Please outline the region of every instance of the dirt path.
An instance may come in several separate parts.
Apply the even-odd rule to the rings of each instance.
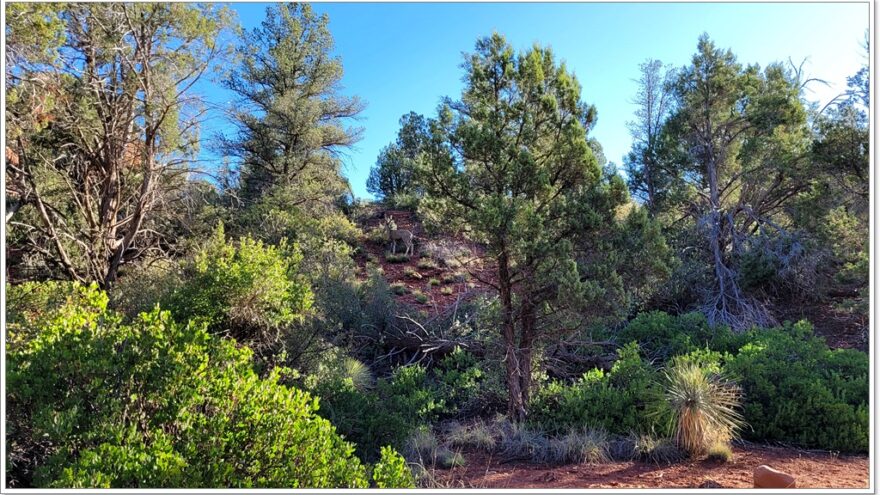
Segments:
[[[741,488],[752,487],[752,471],[762,463],[796,476],[799,488],[867,488],[869,483],[869,459],[865,456],[836,457],[828,453],[808,452],[786,448],[751,445],[747,447],[734,447],[734,460],[725,464],[709,461],[690,461],[667,466],[636,462],[619,462],[596,465],[575,465],[551,467],[534,464],[498,464],[486,455],[479,453],[464,453],[468,462],[466,466],[436,473],[439,484],[449,487],[494,488],[689,488],[706,487]]]

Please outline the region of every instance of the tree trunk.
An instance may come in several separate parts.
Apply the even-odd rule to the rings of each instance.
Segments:
[[[509,267],[509,260],[506,248],[502,248],[501,253],[498,257],[498,269],[501,305],[502,305],[502,334],[504,341],[505,349],[506,381],[508,389],[508,414],[511,421],[519,422],[524,420],[526,414],[521,387],[519,356],[514,319],[511,279]]]
[[[655,201],[656,191],[654,173],[655,175],[655,166],[653,162],[653,150],[649,140],[649,147],[645,154],[650,156],[644,156],[645,168],[645,182],[646,180],[648,199],[647,204],[648,210],[652,215],[656,214],[656,205]]]
[[[521,334],[519,346],[519,367],[520,389],[523,405],[527,406],[530,400],[530,396],[532,377],[532,350],[534,342],[536,315],[535,313],[536,309],[533,303],[529,300],[524,300],[521,312]]]

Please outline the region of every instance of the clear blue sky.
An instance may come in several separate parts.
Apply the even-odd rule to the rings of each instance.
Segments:
[[[369,197],[364,183],[380,149],[395,138],[400,117],[411,110],[432,117],[441,96],[460,96],[462,53],[472,51],[476,39],[498,30],[517,49],[526,49],[535,42],[552,46],[558,58],[563,59],[581,82],[583,100],[597,106],[599,120],[592,135],[600,141],[609,161],[620,164],[631,143],[626,124],[635,110],[630,101],[635,91],[639,63],[650,57],[678,66],[687,64],[695,50],[698,37],[704,31],[721,47],[731,48],[741,63],[766,64],[791,57],[797,63],[806,58],[806,74],[829,81],[831,87],[814,86],[811,98],[824,103],[845,88],[845,79],[867,61],[860,45],[869,26],[869,4],[865,3],[595,3],[473,4],[447,3],[313,3],[315,11],[329,14],[331,31],[344,67],[344,93],[360,96],[368,105],[359,124],[365,129],[364,137],[346,157],[345,171],[357,197]],[[266,3],[232,3],[243,28],[256,27],[264,17]],[[201,90],[210,101],[224,105],[232,96],[210,84],[201,84]],[[222,120],[212,118],[205,130],[205,136],[223,127]],[[202,157],[215,162],[218,158],[205,150]]]

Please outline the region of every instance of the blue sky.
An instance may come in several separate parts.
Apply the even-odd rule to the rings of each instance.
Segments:
[[[741,63],[767,64],[779,60],[806,61],[805,73],[828,81],[832,86],[813,85],[809,98],[825,103],[845,87],[845,79],[868,61],[860,47],[869,24],[869,3],[524,3],[314,3],[314,10],[330,15],[329,26],[344,66],[343,92],[361,97],[368,104],[358,125],[364,127],[364,137],[346,157],[345,172],[357,197],[369,197],[364,183],[380,149],[395,138],[400,117],[411,110],[432,117],[441,96],[460,96],[462,53],[472,51],[476,39],[498,30],[517,49],[525,49],[535,43],[552,46],[558,58],[564,60],[582,84],[582,99],[597,106],[598,122],[592,134],[603,146],[608,160],[620,164],[631,143],[625,122],[632,119],[638,64],[650,57],[678,66],[686,65],[694,52],[699,34],[706,31],[719,47],[731,48]],[[263,20],[266,3],[232,3],[243,28],[251,29]],[[222,105],[232,101],[232,96],[213,85],[201,84],[201,90],[210,101]],[[223,128],[223,120],[213,119],[206,125],[205,136]],[[205,150],[202,157],[214,162],[220,158]]]

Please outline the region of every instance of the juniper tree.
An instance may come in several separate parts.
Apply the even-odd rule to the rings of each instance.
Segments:
[[[703,34],[691,63],[680,70],[673,85],[676,110],[664,125],[665,138],[670,140],[666,157],[688,194],[680,197],[678,205],[672,205],[697,233],[702,242],[695,246],[708,268],[708,288],[704,291],[702,309],[713,323],[729,324],[738,329],[771,322],[772,318],[761,300],[742,286],[750,274],[739,268],[745,260],[772,258],[791,267],[805,253],[787,216],[786,207],[808,186],[809,140],[805,109],[800,97],[802,86],[797,74],[781,64],[772,64],[762,70],[756,65],[742,66],[730,50],[719,49]]]
[[[500,321],[506,371],[509,416],[522,421],[529,401],[535,345],[558,329],[552,325],[554,315],[563,309],[580,310],[603,298],[610,304],[623,292],[622,281],[599,244],[591,242],[617,228],[617,209],[629,199],[622,178],[604,175],[586,137],[596,118],[595,108],[582,102],[580,84],[564,63],[557,62],[550,48],[536,46],[518,55],[500,34],[478,40],[475,52],[464,58],[465,88],[459,100],[444,99],[437,118],[430,123],[431,139],[419,167],[419,182],[427,192],[419,211],[445,228],[456,229],[487,246],[492,277],[477,276],[498,291],[501,310]]]
[[[413,111],[400,118],[400,128],[396,140],[381,150],[375,165],[371,168],[367,183],[367,191],[381,198],[394,198],[396,195],[414,193],[416,188],[415,173],[418,160],[424,150],[428,137],[427,119]]]

